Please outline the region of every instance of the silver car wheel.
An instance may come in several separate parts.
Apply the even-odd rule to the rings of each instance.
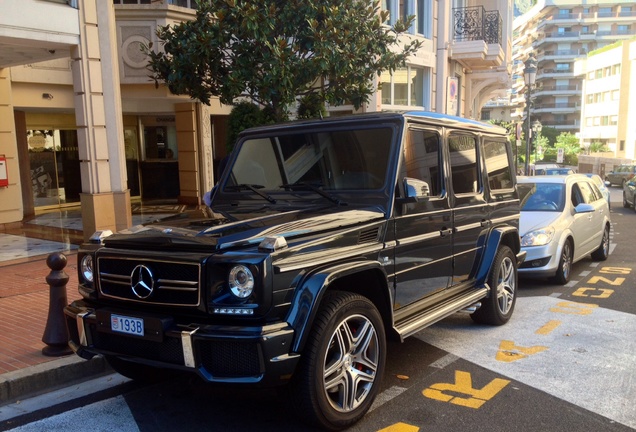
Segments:
[[[349,412],[355,410],[365,399],[368,395],[376,378],[380,353],[376,330],[370,320],[361,315],[353,315],[348,317],[338,325],[330,340],[328,349],[325,355],[323,383],[327,398],[334,409],[341,412]]]
[[[572,254],[570,242],[567,240],[563,247],[561,257],[563,265],[562,266],[562,275],[564,279],[568,280],[570,274],[572,262]]]
[[[513,262],[509,257],[505,257],[502,261],[500,266],[499,279],[497,285],[497,302],[499,310],[503,314],[507,314],[512,307],[514,299],[516,287],[515,266]]]

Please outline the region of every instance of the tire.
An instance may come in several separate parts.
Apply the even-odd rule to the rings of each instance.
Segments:
[[[508,322],[513,313],[516,301],[518,285],[518,275],[515,255],[508,246],[502,245],[499,249],[497,253],[488,277],[488,282],[490,289],[490,293],[489,297],[482,300],[482,306],[470,315],[475,322],[482,324],[497,325],[502,325]]]
[[[622,193],[623,199],[623,206],[624,208],[628,208],[631,207],[631,206],[628,201],[627,201],[625,192],[623,190],[623,195]]]
[[[610,233],[610,229],[607,225],[604,230],[603,235],[600,246],[591,254],[592,259],[596,261],[604,261],[608,259],[609,253],[609,247],[610,241],[609,237]]]
[[[146,365],[125,360],[119,357],[109,355],[105,355],[104,357],[113,370],[122,375],[133,380],[145,383],[154,383],[159,382],[169,377],[173,376],[174,372],[171,370],[161,369]]]
[[[355,423],[368,411],[379,390],[385,367],[386,349],[386,340],[383,322],[378,310],[367,298],[353,293],[338,291],[331,291],[326,293],[314,322],[299,365],[289,385],[290,399],[295,413],[304,421],[328,430],[341,430]]]
[[[569,282],[571,274],[573,251],[573,247],[571,239],[567,239],[562,249],[558,268],[554,277],[554,281],[560,285],[564,285]]]

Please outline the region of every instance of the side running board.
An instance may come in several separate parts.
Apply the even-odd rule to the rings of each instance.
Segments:
[[[478,290],[472,290],[468,293],[452,298],[434,307],[422,314],[418,314],[414,318],[405,320],[398,325],[396,329],[402,341],[407,337],[426,327],[427,327],[444,318],[455,313],[472,306],[480,300],[487,297],[490,289],[487,284]]]

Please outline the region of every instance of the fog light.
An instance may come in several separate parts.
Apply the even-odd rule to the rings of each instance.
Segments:
[[[254,279],[250,270],[245,265],[237,265],[231,269],[228,279],[228,282],[231,293],[235,296],[241,299],[247,298],[252,294],[254,286]]]

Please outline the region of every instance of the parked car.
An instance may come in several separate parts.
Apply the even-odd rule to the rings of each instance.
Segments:
[[[570,168],[548,168],[550,169],[545,169],[545,171],[544,175],[565,175],[574,174],[575,172],[576,171]]]
[[[511,318],[517,297],[517,266],[523,259],[518,228],[519,205],[512,151],[505,128],[436,113],[409,112],[368,114],[257,127],[242,132],[206,208],[115,233],[95,233],[78,253],[79,294],[83,297],[65,308],[72,350],[85,359],[101,353],[116,372],[135,379],[153,379],[171,368],[189,372],[207,381],[232,385],[287,386],[295,412],[304,420],[330,430],[345,429],[366,414],[381,386],[389,337],[401,340],[453,313],[466,310],[476,322],[501,326]]]
[[[616,185],[624,187],[625,183],[633,178],[636,174],[636,165],[632,164],[625,164],[614,168],[614,169],[605,175],[605,181],[610,185]]]
[[[526,259],[519,269],[520,275],[536,277],[549,277],[560,284],[566,284],[570,279],[572,264],[591,254],[592,259],[600,261],[607,259],[609,253],[610,217],[609,205],[598,188],[590,178],[580,173],[566,176],[549,176],[519,177],[518,188],[522,206],[521,210],[520,229],[522,250],[527,253]]]
[[[590,173],[585,173],[586,176],[590,178],[599,189],[607,201],[610,208],[611,210],[611,193],[604,181],[603,181],[599,175]]]
[[[632,178],[624,184],[623,189],[623,208],[633,208],[636,213],[636,203],[635,199],[636,193],[636,178]]]

